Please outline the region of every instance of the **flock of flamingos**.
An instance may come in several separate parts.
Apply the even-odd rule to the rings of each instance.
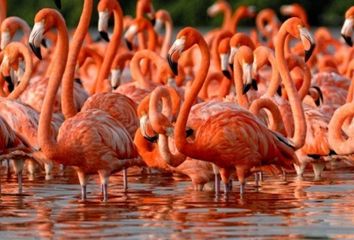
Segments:
[[[108,200],[109,176],[123,170],[124,188],[128,187],[127,168],[134,167],[149,172],[152,168],[161,171],[186,175],[191,179],[194,190],[201,191],[207,182],[214,182],[216,193],[231,191],[233,179],[240,183],[240,195],[245,194],[246,179],[254,175],[256,184],[262,180],[262,173],[282,175],[293,172],[300,176],[311,167],[316,178],[320,177],[327,164],[336,161],[354,162],[354,50],[351,38],[354,25],[354,5],[343,15],[342,38],[337,40],[326,27],[317,28],[313,37],[309,31],[306,12],[299,4],[281,6],[280,13],[290,17],[282,23],[272,9],[264,9],[256,13],[253,7],[240,6],[233,13],[228,1],[218,0],[208,8],[208,15],[212,17],[220,13],[224,16],[223,25],[204,34],[191,27],[181,29],[172,45],[173,22],[167,10],[154,11],[151,0],[137,0],[136,19],[124,15],[118,0],[100,0],[97,7],[99,15],[98,24],[100,40],[93,40],[88,32],[94,7],[93,0],[84,0],[81,17],[76,28],[69,31],[59,10],[48,8],[41,9],[35,16],[33,27],[17,16],[6,17],[7,0],[0,0],[1,39],[0,114],[0,159],[10,172],[14,172],[18,178],[18,191],[22,194],[22,172],[25,167],[30,175],[45,173],[46,178],[51,178],[53,166],[74,168],[79,178],[82,200],[86,200],[86,186],[90,175],[98,173],[102,189],[103,202]],[[247,34],[237,31],[238,23],[242,18],[255,18],[256,27]],[[112,34],[108,34],[110,18],[114,18]],[[23,32],[21,40],[14,41],[19,32]],[[56,7],[61,8],[61,0],[55,0]]]

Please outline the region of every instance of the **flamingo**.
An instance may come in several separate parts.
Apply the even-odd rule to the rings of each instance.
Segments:
[[[121,80],[123,73],[125,69],[126,63],[131,60],[134,55],[133,52],[130,51],[126,52],[125,52],[117,54],[112,64],[111,75],[110,80],[111,82],[111,86],[113,90],[117,89],[120,84],[121,86],[121,82],[127,83],[125,82],[129,81],[129,80],[125,78],[123,81]]]
[[[55,59],[57,68],[51,74],[42,110],[40,116],[38,132],[38,138],[39,144],[44,154],[49,158],[64,165],[73,166],[78,174],[82,192],[82,200],[86,200],[86,193],[87,175],[97,173],[99,174],[103,193],[103,200],[107,202],[108,196],[108,184],[109,176],[114,173],[132,165],[140,164],[141,160],[138,156],[132,140],[129,134],[120,122],[115,119],[105,112],[98,109],[93,109],[81,112],[66,120],[60,127],[57,141],[50,130],[49,124],[52,118],[54,100],[64,71],[68,53],[68,35],[63,17],[61,16],[59,12],[53,9],[44,8],[37,13],[35,17],[35,23],[30,36],[30,44],[35,53],[39,51],[39,44],[44,37],[44,33],[54,27],[58,29],[58,41]]]
[[[172,36],[173,32],[173,24],[172,19],[168,11],[162,9],[157,11],[155,16],[156,18],[156,20],[154,28],[157,33],[162,28],[164,24],[165,26],[165,34],[161,47],[160,52],[160,56],[162,57],[166,57],[167,55],[168,49],[169,49]]]
[[[273,41],[273,39],[279,28],[280,21],[277,17],[275,11],[269,8],[265,8],[267,9],[263,9],[257,14],[256,19],[256,26],[258,30],[261,34],[262,38],[263,41],[267,41],[267,46],[271,47],[272,48],[274,46]]]
[[[292,17],[297,17],[301,19],[304,23],[307,28],[309,28],[309,25],[306,11],[305,10],[301,5],[297,3],[292,3],[294,4],[285,5],[281,6],[280,11],[282,15]]]
[[[27,47],[21,43],[13,42],[8,45],[4,50],[4,58],[1,67],[2,74],[8,75],[9,71],[8,69],[12,66],[18,66],[17,60],[18,62],[19,57],[23,57],[25,62],[25,72],[19,84],[15,89],[6,99],[2,98],[0,102],[1,110],[2,108],[1,114],[3,117],[14,130],[19,135],[24,139],[37,151],[39,150],[39,146],[37,136],[37,132],[39,121],[39,113],[34,109],[28,105],[16,100],[23,92],[28,85],[32,72],[32,57]],[[51,160],[42,157],[40,152],[36,152],[37,156],[43,161],[47,180],[50,177],[51,169],[53,164]],[[51,124],[51,130],[55,136],[62,121],[60,117],[56,116]],[[15,166],[15,171],[21,173],[23,168],[23,163],[19,162]],[[29,171],[32,176],[34,172],[34,164],[31,160],[29,166]]]
[[[178,59],[181,53],[195,44],[199,45],[202,55],[202,64],[194,81],[190,93],[183,104],[175,126],[174,134],[177,150],[186,155],[194,158],[213,162],[225,169],[227,174],[236,167],[236,172],[241,185],[240,192],[243,193],[245,184],[245,180],[252,168],[267,163],[276,163],[288,168],[291,162],[297,163],[297,159],[294,154],[294,150],[290,146],[286,144],[287,141],[272,132],[258,120],[248,111],[234,106],[232,111],[228,111],[222,110],[214,115],[208,115],[204,120],[202,115],[198,126],[192,126],[194,134],[191,140],[187,140],[185,136],[186,125],[192,104],[204,81],[209,67],[210,55],[206,43],[200,34],[194,28],[186,27],[178,33],[177,38],[169,51],[169,62],[172,69],[176,72]],[[296,118],[296,130],[294,145],[298,148],[303,145],[305,137],[304,131],[306,127],[304,124],[304,119],[301,106],[291,81],[284,74],[284,83],[291,91],[290,95],[293,101],[292,109]],[[289,31],[298,38],[302,38],[307,47],[311,46],[308,37],[308,32],[303,28],[303,24],[297,18],[295,22],[287,23],[280,32],[284,35]],[[266,141],[259,146],[255,143],[260,143]],[[216,105],[222,107],[222,102]],[[267,146],[267,148],[260,147],[262,146]]]
[[[23,33],[22,43],[23,42],[27,41],[30,32],[30,28],[26,21],[18,17],[13,16],[5,19],[1,24],[1,38],[0,49],[4,49],[14,36],[16,32],[18,29],[22,29]]]
[[[215,17],[218,13],[222,13],[224,15],[223,18],[223,23],[221,29],[228,30],[231,23],[232,11],[232,9],[230,5],[227,1],[223,0],[219,0],[217,1],[207,9],[207,12],[208,16],[213,17]]]

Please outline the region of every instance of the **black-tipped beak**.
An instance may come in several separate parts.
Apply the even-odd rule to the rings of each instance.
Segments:
[[[282,96],[282,88],[280,85],[277,90],[277,94],[280,96]]]
[[[316,86],[312,86],[312,88],[313,88],[318,92],[319,98],[315,100],[315,102],[316,106],[320,106],[321,104],[322,102],[323,104],[323,94],[321,89],[319,88],[321,87]]]
[[[224,76],[230,80],[232,80],[232,78],[231,73],[227,70],[223,70],[222,72]]]
[[[243,94],[245,94],[251,89],[251,85],[253,84],[247,83],[248,84],[244,85],[243,90]]]
[[[353,46],[353,42],[351,37],[349,36],[347,36],[343,34],[341,34],[347,44],[351,47]]]
[[[194,131],[194,130],[190,128],[186,130],[186,137],[191,137],[193,135]]]
[[[148,141],[152,143],[156,143],[158,139],[158,135],[155,135],[151,137],[149,136],[145,136],[144,134],[144,138]]]
[[[61,1],[62,0],[54,0],[55,4],[59,10],[60,9],[61,9],[62,6]]]
[[[103,39],[107,42],[111,41],[110,40],[107,32],[103,31],[99,31],[99,33],[102,39]]]
[[[82,86],[83,86],[82,80],[79,78],[75,78],[74,81]]]
[[[115,90],[118,88],[118,84],[117,86],[113,86],[112,89]]]
[[[127,39],[125,39],[126,47],[127,45],[128,50],[132,51],[133,49],[133,44]]]
[[[42,39],[41,43],[43,47],[47,48],[48,46],[46,40],[47,39]]]
[[[36,56],[39,60],[42,60],[42,57],[40,47],[36,47],[34,44],[30,43],[29,46],[30,44],[31,49]]]
[[[230,63],[229,65],[231,70],[232,69],[233,71],[233,63]]]
[[[254,79],[252,79],[252,83],[251,84],[253,89],[257,91],[258,89],[258,84],[256,80]]]
[[[173,73],[173,74],[177,76],[178,74],[178,63],[173,61],[170,54],[168,54],[167,59],[170,67]]]
[[[154,18],[150,19],[150,23],[151,21],[152,26],[155,26],[156,20],[155,16]]]
[[[311,46],[309,50],[305,51],[305,62],[307,62],[311,56],[315,47],[315,44],[311,44]]]
[[[4,76],[4,78],[8,85],[8,91],[11,92],[14,90],[14,85],[12,81],[11,76]]]

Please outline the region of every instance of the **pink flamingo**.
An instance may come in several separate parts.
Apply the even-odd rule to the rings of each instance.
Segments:
[[[39,144],[44,154],[49,158],[64,165],[73,166],[76,170],[79,178],[82,191],[82,200],[86,199],[86,193],[87,175],[95,173],[99,174],[103,192],[103,200],[107,202],[108,194],[108,179],[111,174],[118,171],[141,162],[138,156],[129,133],[125,129],[119,121],[117,121],[105,112],[98,109],[93,109],[81,112],[64,122],[59,130],[58,136],[56,141],[50,129],[49,123],[52,117],[54,99],[64,72],[69,48],[67,32],[64,19],[57,10],[47,9],[43,9],[36,14],[34,26],[30,36],[30,44],[35,52],[39,51],[39,44],[44,37],[44,33],[53,27],[56,27],[58,31],[58,40],[57,49],[55,58],[57,68],[52,73],[50,77],[48,87],[40,117],[38,132]]]

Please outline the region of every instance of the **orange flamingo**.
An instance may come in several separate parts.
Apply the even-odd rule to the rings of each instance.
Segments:
[[[49,158],[64,165],[68,165],[73,166],[76,170],[79,178],[82,191],[82,200],[86,199],[86,193],[87,175],[95,173],[99,174],[103,192],[103,200],[107,202],[108,196],[108,180],[110,175],[115,172],[119,171],[132,165],[138,164],[142,161],[139,159],[132,140],[129,134],[118,120],[117,121],[105,112],[98,109],[87,110],[78,114],[64,122],[59,130],[58,136],[56,141],[50,129],[49,124],[52,118],[54,99],[64,72],[69,48],[68,40],[68,36],[64,20],[60,13],[52,9],[43,9],[35,15],[35,23],[30,36],[30,43],[31,47],[35,52],[39,51],[39,44],[44,36],[44,33],[54,27],[58,29],[58,41],[56,54],[55,59],[57,68],[52,73],[49,80],[48,88],[39,120],[38,137],[39,144],[44,154]]]
[[[293,3],[293,4],[281,6],[280,11],[282,15],[293,17],[297,17],[301,19],[304,23],[307,28],[309,28],[309,25],[306,11],[305,10],[301,5],[297,3]]]
[[[281,165],[288,169],[292,162],[297,164],[297,159],[294,155],[293,149],[287,144],[285,140],[269,130],[261,123],[249,112],[235,106],[233,111],[220,111],[214,115],[207,115],[206,119],[201,118],[198,122],[199,126],[192,126],[194,134],[191,140],[186,140],[185,133],[188,116],[195,98],[201,87],[206,76],[209,67],[210,55],[206,43],[198,32],[192,28],[185,28],[178,33],[176,42],[172,46],[169,52],[169,62],[172,69],[176,72],[178,59],[181,53],[195,44],[199,45],[202,55],[202,64],[194,81],[190,93],[183,104],[179,115],[177,119],[174,135],[177,148],[181,153],[194,158],[215,162],[220,167],[224,168],[228,174],[234,168],[236,168],[236,172],[241,185],[240,193],[244,191],[245,178],[250,172],[252,168],[260,165],[273,163]],[[297,148],[303,145],[305,137],[305,128],[301,105],[292,83],[285,75],[284,78],[284,83],[286,87],[292,90],[290,95],[293,102],[292,106],[297,120],[295,139],[294,144]],[[297,37],[301,38],[305,37],[304,41],[306,46],[310,46],[310,42],[306,42],[308,32],[301,28],[296,28],[304,25],[300,22],[288,23],[281,32],[285,35],[289,31]],[[267,149],[257,147],[257,142],[266,141]],[[250,155],[253,155],[250,161]]]
[[[222,29],[226,30],[229,29],[230,23],[231,25],[232,9],[230,5],[227,1],[223,0],[219,0],[217,1],[207,9],[207,14],[211,17],[215,17],[218,13],[222,13],[224,16],[223,15],[223,20]]]
[[[4,58],[1,67],[1,71],[5,76],[9,76],[9,69],[12,67],[18,67],[18,58],[24,58],[25,62],[25,72],[19,84],[7,98],[1,98],[0,105],[1,111],[1,115],[16,133],[19,136],[27,142],[34,150],[38,151],[39,147],[37,139],[37,134],[39,115],[34,109],[27,105],[22,103],[16,99],[21,95],[28,85],[32,70],[32,56],[31,56],[28,48],[21,43],[13,42],[8,45],[4,50]],[[15,171],[18,176],[19,186],[22,192],[22,172],[25,158],[14,162],[14,167]],[[52,164],[51,160],[42,158],[40,157],[40,153],[36,152],[37,156],[39,156],[41,161],[45,163],[44,165],[47,179],[50,178]],[[34,172],[34,164],[33,160],[39,160],[37,159],[29,158],[29,171],[32,176]],[[55,134],[59,126],[54,121],[51,129]]]
[[[124,81],[121,80],[122,76],[127,64],[127,62],[131,60],[134,55],[133,52],[129,51],[125,52],[117,54],[112,64],[111,74],[110,79],[112,89],[115,90],[123,83],[127,83],[129,81],[128,79],[122,80]]]
[[[272,47],[274,46],[273,41],[273,39],[277,32],[279,28],[280,22],[276,15],[276,14],[273,9],[268,8],[264,9],[263,9],[257,14],[256,19],[256,26],[258,30],[261,34],[261,37],[263,41],[267,41],[267,46]]]
[[[342,27],[341,32],[342,37],[344,38],[346,42],[349,46],[353,46],[353,42],[351,37],[353,32],[354,24],[354,6],[352,6],[346,11],[345,16],[345,21]]]

